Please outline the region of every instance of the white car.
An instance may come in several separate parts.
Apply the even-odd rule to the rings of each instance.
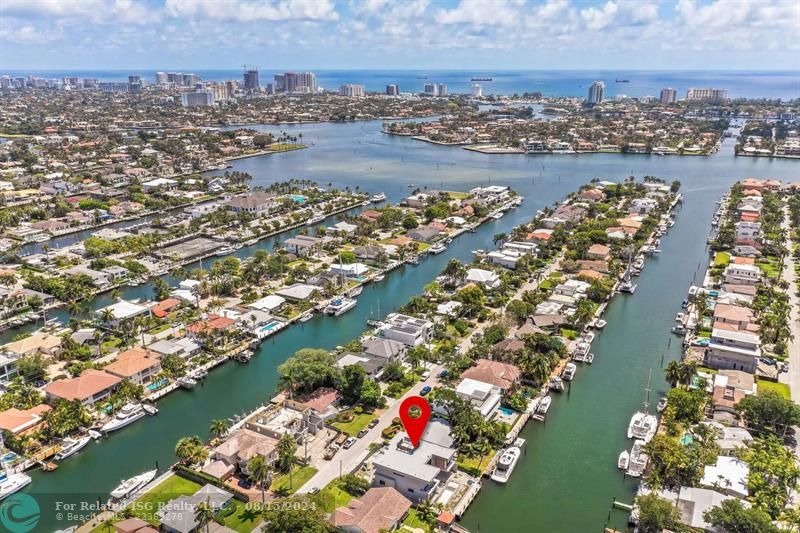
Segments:
[[[345,442],[343,445],[344,450],[345,449],[348,449],[355,443],[357,439],[354,437],[349,437]]]
[[[428,379],[430,376],[430,372],[429,370],[425,370],[421,375],[421,378],[423,381]]]

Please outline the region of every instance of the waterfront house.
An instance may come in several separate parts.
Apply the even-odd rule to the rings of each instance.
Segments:
[[[288,239],[284,243],[284,248],[287,252],[299,257],[308,257],[316,255],[322,243],[322,239],[305,235],[298,235]]]
[[[445,485],[453,473],[457,470],[456,461],[457,451],[454,447],[449,424],[438,418],[429,422],[416,448],[412,446],[405,433],[400,432],[392,438],[388,446],[371,457],[374,469],[373,486],[393,488],[416,503],[431,499],[439,487]]]
[[[461,302],[450,300],[445,302],[438,304],[436,309],[436,313],[440,315],[445,316],[452,318],[457,318],[460,314],[463,305]]]
[[[631,201],[628,209],[629,213],[643,215],[651,213],[658,206],[658,202],[652,198],[636,198]]]
[[[349,533],[380,533],[394,531],[402,524],[411,506],[412,502],[393,488],[387,487],[372,487],[363,496],[357,499],[353,499],[344,507],[336,508],[329,521],[332,525],[342,531]]]
[[[233,431],[224,442],[212,450],[211,457],[215,460],[223,461],[228,465],[238,467],[239,471],[246,472],[247,462],[253,457],[260,454],[269,464],[275,460],[278,439],[244,428]]]
[[[525,240],[538,244],[542,245],[547,244],[552,237],[553,231],[552,229],[544,228],[538,228],[531,232],[526,235]]]
[[[109,287],[112,284],[108,274],[85,267],[81,266],[77,266],[66,270],[65,269],[64,273],[71,276],[85,276],[90,277],[94,286],[101,289]]]
[[[53,357],[59,355],[62,349],[62,338],[58,336],[40,332],[38,332],[16,341],[3,345],[1,351],[7,354],[18,357],[23,357],[39,353],[46,356]]]
[[[498,251],[492,251],[487,254],[487,258],[489,262],[511,270],[515,270],[518,262],[524,256],[516,252]]]
[[[309,431],[313,434],[315,434],[324,428],[325,422],[333,417],[338,413],[338,409],[333,405],[339,400],[339,394],[336,389],[329,387],[320,387],[311,393],[296,397],[291,400],[286,400],[285,405],[286,407],[295,409],[305,413]]]
[[[153,315],[158,318],[164,318],[168,316],[168,314],[180,307],[181,301],[175,298],[168,298],[161,301],[152,306],[150,310]]]
[[[225,204],[228,210],[235,213],[245,212],[258,217],[268,215],[279,203],[275,196],[264,192],[254,191],[249,193],[232,197]]]
[[[366,340],[363,344],[364,348],[364,353],[384,361],[384,366],[390,363],[402,361],[407,352],[407,346],[401,342],[387,338],[375,338]]]
[[[757,333],[759,329],[752,309],[743,306],[726,304],[718,302],[714,308],[713,323],[714,328],[727,329],[734,331],[748,331],[752,333]]]
[[[0,413],[0,430],[9,432],[14,435],[25,435],[34,433],[42,428],[44,423],[44,415],[52,408],[45,404],[40,404],[31,408],[22,410],[13,407],[1,412]]]
[[[384,257],[388,254],[384,247],[377,245],[367,245],[355,247],[353,251],[357,259],[374,264],[378,262],[381,257]]]
[[[91,406],[100,401],[106,400],[121,382],[122,378],[102,370],[85,369],[78,377],[58,380],[52,382],[45,386],[44,390],[47,401],[52,402],[58,399],[71,400],[78,400],[87,406]]]
[[[250,308],[269,313],[274,313],[281,309],[286,302],[285,298],[274,294],[270,294],[248,305]]]
[[[160,340],[148,346],[148,349],[157,354],[162,358],[167,355],[177,355],[183,359],[187,359],[193,356],[199,352],[201,347],[196,341],[188,337],[184,337],[179,339],[166,339]]]
[[[478,284],[489,290],[497,288],[500,286],[501,282],[499,275],[495,272],[487,270],[475,268],[470,268],[467,273],[466,281]]]
[[[159,192],[171,190],[177,188],[178,182],[174,180],[167,178],[159,177],[141,184],[142,188],[145,192]]]
[[[473,367],[469,368],[462,373],[461,377],[488,383],[497,388],[504,394],[510,391],[519,384],[521,376],[521,372],[519,368],[512,364],[486,359],[477,359]]]
[[[183,495],[173,499],[158,507],[155,511],[161,525],[161,531],[168,533],[193,533],[202,529],[201,519],[197,509],[201,505],[206,505],[212,513],[216,513],[228,505],[233,496],[230,492],[210,484],[206,484],[191,496]]]
[[[96,311],[96,315],[105,321],[109,327],[117,327],[122,323],[132,319],[137,316],[147,314],[151,311],[149,307],[124,300],[120,300],[115,303],[106,307],[100,309]],[[109,318],[111,319],[106,319],[106,311],[110,311]]]
[[[570,297],[576,299],[585,298],[587,292],[591,285],[589,283],[575,279],[570,279],[562,283],[561,283],[554,288],[554,295],[558,295]]]
[[[356,278],[365,276],[370,270],[368,266],[362,263],[342,263],[344,264],[334,263],[329,267],[329,271],[337,275],[347,278]]]
[[[407,234],[408,237],[416,241],[427,243],[431,243],[440,235],[441,231],[440,229],[434,227],[430,226],[423,226],[410,230]]]
[[[385,358],[364,353],[344,352],[336,362],[335,364],[338,368],[343,369],[348,366],[353,365],[358,365],[363,369],[368,377],[375,379],[379,378],[387,362]]]
[[[500,389],[488,383],[469,378],[463,378],[456,387],[455,391],[457,396],[465,400],[470,402],[474,409],[478,411],[484,418],[490,419],[495,411],[500,405],[502,398],[502,394]],[[434,410],[437,410],[435,402],[434,403]]]
[[[606,262],[610,257],[611,250],[610,247],[600,244],[593,244],[587,249],[586,254],[587,259],[592,260],[596,260]]]
[[[706,466],[704,472],[700,485],[706,487],[713,488],[724,494],[731,496],[743,498],[747,498],[749,494],[748,487],[748,480],[750,469],[747,463],[737,458],[728,456],[719,456],[715,464]]]
[[[759,267],[751,264],[735,264],[731,263],[726,267],[723,276],[724,282],[730,284],[735,284],[754,285],[758,284],[761,279],[761,271]]]
[[[300,283],[296,283],[280,289],[276,291],[276,294],[288,300],[297,302],[302,301],[306,301],[313,297],[314,294],[319,292],[319,287],[312,285]]]
[[[385,318],[384,325],[379,331],[384,338],[398,341],[407,346],[418,346],[431,340],[433,333],[433,329],[434,325],[431,321],[397,313],[392,313]]]
[[[432,201],[432,196],[428,194],[424,193],[417,193],[406,198],[404,201],[406,205],[412,208],[418,209],[422,209],[426,207]]]
[[[761,238],[761,226],[759,222],[738,221],[735,225],[736,239],[749,239],[753,240]]]
[[[352,224],[344,221],[341,221],[336,224],[327,228],[327,231],[337,234],[345,236],[349,236],[354,235],[358,227],[356,224]]]
[[[602,190],[593,188],[591,189],[586,189],[582,191],[577,195],[578,199],[586,201],[593,202],[601,201],[604,197],[604,193]]]
[[[132,348],[120,353],[114,361],[104,367],[105,371],[111,374],[127,380],[138,385],[147,385],[161,370],[160,358],[158,353],[152,351],[139,348]]]
[[[711,340],[705,352],[705,364],[711,368],[740,370],[750,373],[755,373],[758,358],[761,354],[759,336],[752,333],[741,331],[733,331],[715,327],[712,331]]]

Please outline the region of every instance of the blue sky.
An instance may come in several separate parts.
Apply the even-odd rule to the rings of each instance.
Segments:
[[[0,0],[0,69],[118,69],[151,68],[234,69],[247,62],[268,69],[291,68],[326,69],[482,69],[717,69],[800,70],[800,0],[203,0]]]

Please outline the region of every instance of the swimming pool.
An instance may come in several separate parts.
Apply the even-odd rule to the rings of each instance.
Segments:
[[[306,201],[306,197],[301,195],[292,195],[291,198],[297,203],[301,204],[305,202]]]
[[[157,390],[165,386],[168,382],[167,378],[163,378],[156,381],[149,383],[146,387],[148,390],[153,391]]]
[[[273,330],[280,326],[281,322],[277,321],[273,321],[266,324],[260,328],[259,329],[260,332],[268,332]]]
[[[690,446],[693,442],[693,435],[690,433],[685,433],[681,439],[680,440],[681,444],[685,446]]]
[[[502,407],[498,407],[498,410],[504,415],[510,417],[514,416],[516,414],[515,411],[509,408],[500,406]]]

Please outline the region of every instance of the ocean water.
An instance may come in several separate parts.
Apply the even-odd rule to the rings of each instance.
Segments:
[[[800,71],[739,71],[593,70],[320,70],[315,70],[319,86],[333,90],[346,83],[363,84],[368,91],[384,91],[387,84],[398,84],[402,92],[421,92],[425,83],[444,83],[451,93],[468,93],[475,82],[482,85],[484,94],[508,95],[529,92],[540,92],[547,96],[585,96],[591,83],[597,79],[607,84],[606,94],[611,97],[620,94],[637,97],[649,95],[657,96],[663,87],[674,87],[682,97],[690,87],[713,87],[729,90],[729,97],[800,99]],[[99,79],[103,81],[125,81],[128,75],[139,75],[154,83],[156,70],[140,70],[105,70],[75,71],[61,70],[0,72],[14,76],[32,75],[49,78],[60,78],[67,75]],[[241,70],[214,70],[162,69],[172,71],[193,72],[205,80],[218,81],[243,78]],[[273,80],[273,75],[283,71],[262,69],[260,76],[261,84],[265,85]],[[492,78],[492,81],[472,82],[473,77]],[[617,80],[629,80],[629,83],[617,83]]]

